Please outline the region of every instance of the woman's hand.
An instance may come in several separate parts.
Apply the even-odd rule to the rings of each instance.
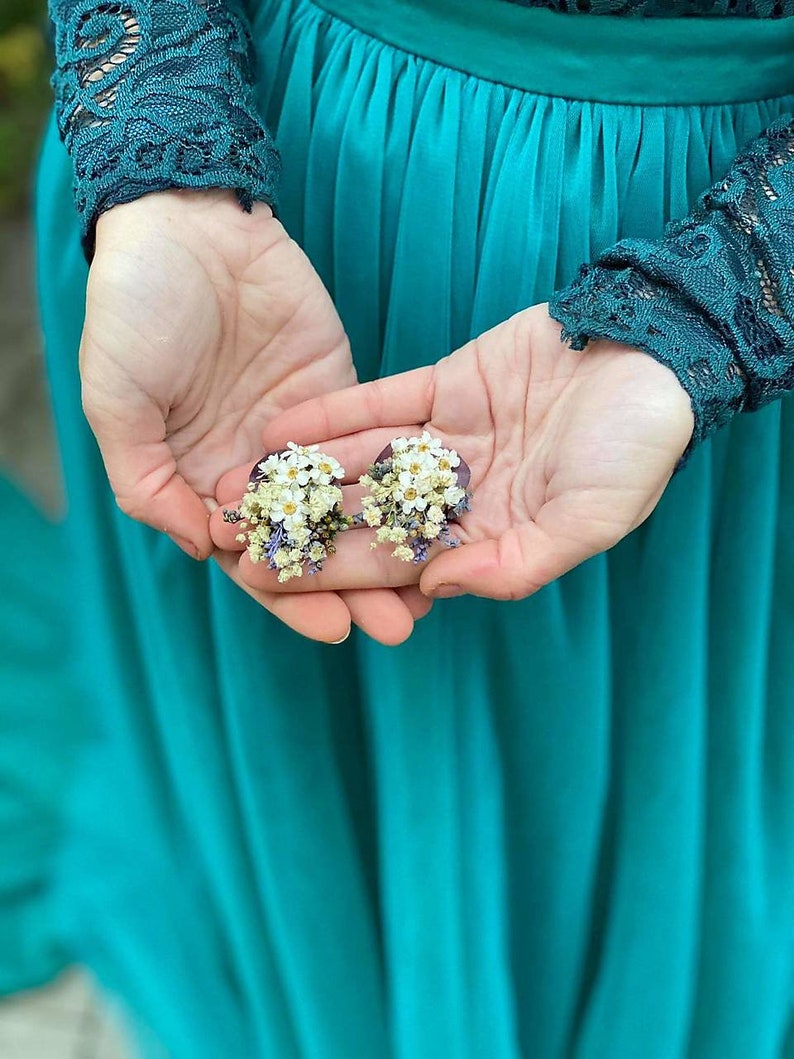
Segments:
[[[85,413],[98,441],[113,492],[121,509],[133,518],[170,534],[189,555],[204,559],[213,552],[207,517],[224,471],[240,463],[252,464],[260,453],[262,430],[276,415],[299,402],[353,384],[356,378],[345,333],[328,293],[305,255],[263,203],[246,215],[228,191],[171,191],[151,194],[129,204],[115,207],[98,220],[95,257],[90,272],[80,361]],[[339,640],[350,627],[350,607],[336,595],[314,595],[308,602],[243,587],[294,628],[318,639]],[[408,631],[413,622],[403,603],[392,592],[379,606]],[[238,583],[236,564],[226,555],[218,560]],[[367,601],[377,607],[377,595]]]
[[[694,424],[689,398],[671,371],[642,352],[600,341],[580,354],[560,342],[560,327],[540,305],[519,313],[435,365],[316,399],[284,414],[265,429],[265,449],[276,448],[288,438],[307,443],[319,442],[341,461],[355,479],[394,435],[414,434],[425,427],[458,451],[471,467],[472,509],[455,529],[464,546],[450,551],[438,548],[424,568],[393,559],[386,545],[370,551],[373,531],[362,528],[340,537],[338,552],[310,587],[331,589],[419,583],[423,593],[435,597],[466,593],[498,599],[522,599],[596,553],[608,549],[648,517],[658,501],[690,437]],[[275,588],[273,574],[241,557],[240,576],[250,586]],[[210,523],[215,540],[231,548],[228,531],[214,515]]]

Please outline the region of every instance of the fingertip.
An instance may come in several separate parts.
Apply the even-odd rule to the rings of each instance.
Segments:
[[[322,593],[316,592],[292,596],[286,595],[273,597],[272,613],[296,631],[307,638],[331,645],[339,645],[347,639],[351,630],[351,616],[347,607],[336,593]]]
[[[425,617],[431,610],[433,606],[433,600],[422,592],[419,585],[410,585],[396,590],[398,594],[408,609],[415,622]]]
[[[485,541],[463,546],[445,552],[432,559],[422,574],[419,587],[422,593],[431,598],[450,598],[470,592],[478,595],[477,586],[494,581],[501,573],[497,543],[493,541]]]
[[[194,527],[194,532],[190,537],[174,531],[167,527],[162,527],[164,533],[187,555],[192,559],[198,562],[206,561],[212,554],[214,550],[214,545],[207,525],[202,533],[198,531],[198,527]]]
[[[244,495],[254,461],[249,464],[241,465],[226,472],[219,478],[215,490],[215,499],[219,505],[228,505],[237,501]]]
[[[174,533],[165,534],[187,555],[192,559],[200,561],[202,557],[199,548],[193,542]]]
[[[202,542],[196,549],[193,557],[200,562],[205,562],[211,557],[214,551],[214,544],[208,534],[207,537],[206,542]]]

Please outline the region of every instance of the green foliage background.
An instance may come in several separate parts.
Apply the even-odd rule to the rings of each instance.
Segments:
[[[0,215],[15,215],[26,209],[30,201],[36,152],[51,100],[49,81],[51,59],[45,0],[0,0]]]

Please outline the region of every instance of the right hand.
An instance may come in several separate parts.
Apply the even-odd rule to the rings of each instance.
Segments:
[[[80,359],[84,411],[97,439],[117,504],[126,514],[170,535],[192,558],[203,559],[214,553],[207,520],[216,496],[224,503],[224,474],[231,468],[260,458],[262,430],[275,416],[299,402],[353,384],[356,379],[347,337],[328,293],[303,252],[263,203],[246,215],[227,191],[169,191],[154,193],[103,213],[97,224],[96,252],[90,272]],[[419,594],[310,593],[304,596],[280,596],[243,585],[232,557],[219,552],[214,557],[233,580],[283,621],[306,636],[331,643],[345,637],[352,621],[377,609],[377,639],[398,643],[410,634],[414,620],[429,608]],[[375,633],[365,617],[359,623]]]
[[[352,482],[394,436],[415,436],[425,429],[461,454],[471,469],[472,508],[453,529],[463,546],[448,550],[435,543],[426,565],[394,560],[389,547],[372,549],[373,531],[364,525],[341,536],[337,553],[312,582],[312,590],[344,591],[419,583],[424,594],[438,598],[467,593],[496,600],[521,600],[592,556],[613,546],[651,515],[692,435],[694,420],[690,398],[672,371],[643,351],[608,341],[595,342],[579,353],[562,342],[560,327],[542,303],[516,314],[433,365],[322,396],[286,412],[265,431],[266,448],[279,448],[287,437],[305,444],[317,443],[342,462]],[[299,580],[280,585],[265,563],[252,564],[245,553],[240,558],[240,578],[253,587],[297,594],[309,586]],[[215,514],[210,524],[216,541],[230,549],[242,547]]]

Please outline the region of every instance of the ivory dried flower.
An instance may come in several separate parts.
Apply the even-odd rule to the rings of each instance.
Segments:
[[[277,572],[279,581],[284,582],[303,575],[305,566],[311,575],[321,570],[324,562],[335,550],[334,540],[339,533],[349,528],[353,520],[344,514],[342,507],[343,494],[338,484],[344,478],[344,470],[335,459],[319,451],[319,446],[300,446],[290,442],[285,451],[268,455],[252,469],[247,489],[238,509],[224,510],[224,521],[240,524],[244,531],[235,538],[245,544],[252,563],[266,562],[269,568]]]

